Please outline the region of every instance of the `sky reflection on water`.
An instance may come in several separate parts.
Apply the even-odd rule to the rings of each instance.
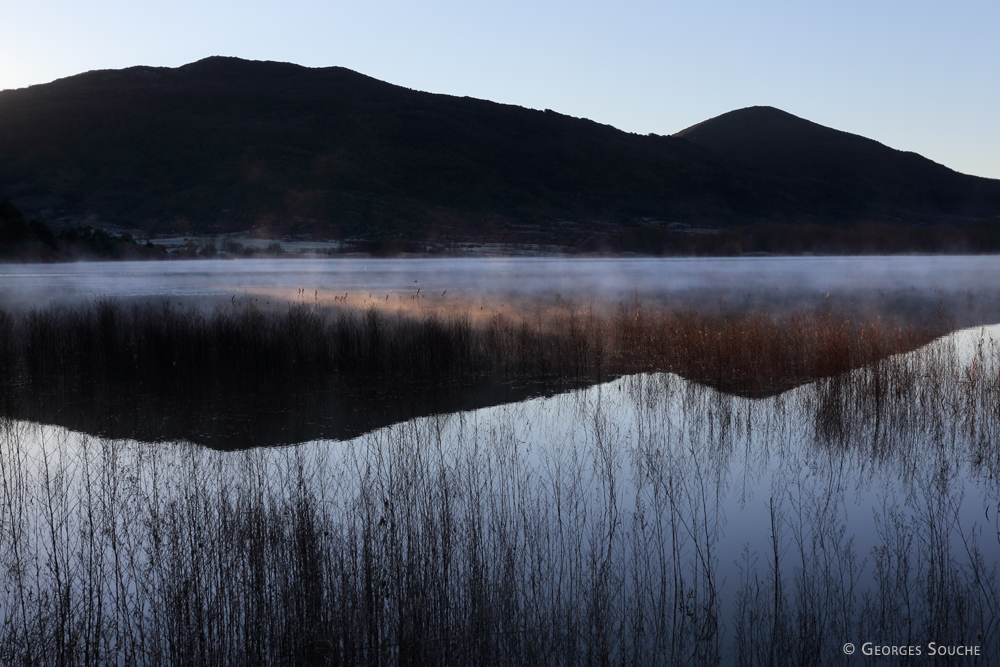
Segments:
[[[645,615],[683,610],[676,632],[689,637],[709,627],[700,656],[727,662],[797,636],[812,620],[824,664],[839,664],[842,643],[955,641],[985,646],[988,665],[998,660],[996,566],[1000,559],[1000,456],[996,451],[995,401],[987,394],[977,423],[970,422],[976,407],[949,389],[907,385],[906,374],[926,378],[922,360],[937,349],[959,393],[972,363],[985,375],[1000,372],[1000,326],[966,330],[887,362],[900,369],[900,389],[889,406],[841,403],[834,430],[826,429],[827,402],[841,400],[843,389],[878,377],[861,368],[846,385],[834,378],[765,399],[732,397],[668,374],[638,375],[564,394],[466,412],[425,417],[383,428],[346,442],[318,441],[292,447],[222,453],[179,443],[118,443],[114,460],[141,479],[150,460],[160,460],[157,474],[167,480],[157,512],[183,503],[192,493],[183,480],[186,465],[206,484],[195,496],[209,499],[236,484],[247,471],[270,470],[253,493],[265,503],[289,493],[288,476],[308,480],[308,494],[321,502],[319,514],[331,531],[370,502],[376,522],[380,512],[443,502],[437,485],[455,479],[450,509],[461,522],[455,539],[470,539],[486,526],[491,548],[510,548],[524,608],[549,600],[550,572],[597,562],[601,589],[612,614],[631,614],[637,592],[671,588],[667,598],[652,597]],[[87,436],[27,425],[26,461],[64,461],[109,448]],[[662,652],[663,633],[629,637],[624,620],[617,641],[651,642],[647,649]],[[431,523],[399,528],[393,522],[386,530],[412,535],[436,530]],[[414,543],[414,564],[436,557]],[[483,524],[462,524],[464,515]]]

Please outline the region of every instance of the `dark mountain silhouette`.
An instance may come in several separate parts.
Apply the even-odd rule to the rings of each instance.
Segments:
[[[1000,214],[1000,181],[965,176],[925,160],[770,109],[751,109],[727,114],[673,136],[638,136],[584,119],[474,99],[418,92],[385,83],[342,68],[307,68],[291,64],[213,57],[178,68],[135,67],[122,70],[89,72],[47,84],[0,92],[0,197],[10,198],[26,215],[54,226],[83,222],[156,232],[209,233],[253,229],[274,235],[304,232],[335,238],[471,238],[576,243],[588,236],[613,240],[622,229],[657,219],[718,226],[903,219],[923,223],[956,223]]]
[[[824,217],[842,218],[907,218],[957,221],[1000,214],[1000,181],[963,175],[915,153],[895,150],[871,139],[825,127],[771,107],[751,107],[730,112],[688,128],[675,135],[764,174],[780,179],[794,192],[799,205]]]
[[[473,99],[423,93],[387,84],[342,68],[311,69],[289,64],[211,58],[175,69],[142,67],[87,73],[43,85],[0,93],[0,195],[11,197],[28,215],[93,214],[108,222],[160,231],[197,229],[222,231],[256,226],[288,228],[291,223],[350,233],[367,233],[374,227],[409,231],[443,225],[474,229],[493,220],[620,219],[643,215],[676,217],[753,216],[767,211],[766,188],[738,168],[679,138],[635,136],[591,121]]]

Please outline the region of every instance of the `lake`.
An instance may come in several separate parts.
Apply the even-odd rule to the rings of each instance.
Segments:
[[[0,298],[7,307],[43,306],[51,303],[70,304],[104,295],[128,301],[167,298],[196,304],[215,304],[248,296],[283,303],[305,300],[327,303],[335,296],[346,294],[350,303],[376,302],[388,296],[394,305],[420,290],[430,306],[446,304],[452,298],[464,303],[485,299],[489,302],[550,301],[558,297],[585,303],[604,303],[634,299],[672,306],[784,309],[815,307],[828,298],[838,304],[904,316],[933,316],[940,304],[961,326],[1000,322],[1000,256],[867,256],[853,257],[698,258],[688,259],[547,258],[315,259],[209,260],[56,264],[0,264]]]
[[[36,422],[4,419],[0,435],[1,533],[0,661],[30,657],[41,665],[88,655],[116,664],[670,664],[905,664],[898,658],[864,657],[863,645],[921,647],[923,659],[938,664],[1000,664],[996,568],[1000,550],[1000,325],[968,328],[875,364],[763,398],[738,397],[669,373],[639,373],[552,395],[402,420],[341,440],[319,439],[292,446],[218,452],[183,441],[150,442],[104,437]],[[817,308],[831,299],[915,318],[936,316],[940,304],[966,322],[993,318],[992,292],[1000,274],[997,258],[906,257],[724,260],[279,260],[1,267],[0,282],[9,304],[73,302],[101,295],[124,299],[167,298],[223,303],[236,297],[305,302],[352,292],[397,297],[455,292],[461,304],[566,299],[597,302],[633,299],[711,307]],[[952,652],[939,660],[927,656],[932,642]],[[977,659],[958,655],[958,647],[977,647]]]

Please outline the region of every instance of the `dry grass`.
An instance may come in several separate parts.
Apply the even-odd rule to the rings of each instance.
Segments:
[[[866,366],[886,357],[915,349],[948,330],[943,324],[936,327],[901,326],[877,319],[868,321],[824,311],[799,313],[779,320],[758,312],[745,316],[710,316],[690,311],[679,315],[668,313],[646,316],[636,307],[633,315],[620,317],[617,321],[628,368],[658,371],[668,370],[726,392],[751,397],[769,396],[817,379],[835,376],[855,368]]]
[[[778,319],[763,313],[735,316],[644,309],[641,303],[621,304],[614,313],[602,314],[568,305],[525,313],[497,313],[475,322],[470,313],[391,313],[373,306],[322,308],[305,304],[290,305],[284,312],[266,311],[251,305],[217,309],[208,313],[168,305],[124,307],[111,300],[100,300],[82,308],[36,310],[18,315],[0,312],[0,386],[71,390],[78,393],[102,389],[128,391],[187,391],[197,386],[280,387],[334,383],[381,393],[392,389],[461,386],[484,380],[514,384],[577,385],[637,372],[671,371],[728,392],[750,396],[770,395],[818,378],[832,376],[920,346],[947,330],[944,324],[934,327],[899,326],[882,320],[866,321],[826,311],[805,312]]]
[[[665,375],[637,374],[621,384],[640,426],[628,433],[598,402],[584,404],[585,437],[551,441],[543,452],[527,452],[516,411],[444,436],[446,417],[401,424],[308,456],[297,448],[220,453],[181,443],[139,443],[88,437],[8,419],[0,419],[0,663],[15,665],[593,665],[842,664],[841,643],[862,637],[893,643],[982,644],[987,665],[1000,657],[1000,600],[987,532],[960,525],[961,466],[987,480],[1000,475],[1000,346],[984,338],[967,364],[943,340],[912,355],[894,355],[932,338],[934,332],[818,312],[777,319],[647,311],[635,303],[604,315],[563,306],[536,319],[495,315],[480,323],[440,315],[396,316],[372,309],[324,311],[299,305],[279,314],[239,307],[207,314],[166,308],[129,308],[103,301],[82,310],[0,314],[0,361],[9,405],[32,393],[74,399],[84,391],[195,391],[194,382],[230,387],[232,396],[318,383],[352,384],[384,393],[481,381],[569,386],[621,374],[667,369],[754,398],[818,377],[790,397],[746,401]],[[765,550],[745,552],[737,581],[718,581],[725,525],[720,497],[749,433],[746,466],[772,445],[784,458],[775,479]],[[877,546],[860,554],[843,524],[845,470],[877,463],[899,473],[910,493],[876,508]],[[862,589],[862,573],[871,572],[874,584]]]
[[[685,385],[666,375],[638,375],[621,384],[643,427],[629,433],[599,402],[585,404],[586,437],[548,440],[545,451],[527,451],[518,410],[448,431],[445,417],[401,424],[334,447],[217,453],[182,443],[138,443],[99,439],[9,420],[0,423],[0,663],[14,665],[719,665],[842,665],[841,643],[861,637],[897,644],[931,642],[984,646],[982,665],[997,664],[1000,645],[996,568],[985,535],[958,524],[962,485],[955,464],[975,455],[970,470],[996,474],[1000,351],[985,340],[973,363],[962,366],[944,345],[820,382],[788,398],[745,402],[696,385]],[[759,434],[745,464],[757,470],[760,444],[782,450],[769,508],[770,522],[756,551],[746,550],[737,582],[716,576],[726,557],[720,493],[752,427]],[[843,521],[846,504],[844,469],[864,468],[882,459],[914,492],[876,508],[877,546],[860,554]],[[671,407],[679,404],[683,429],[670,428]],[[803,426],[800,431],[772,422],[776,414]],[[816,472],[803,482],[799,470]],[[861,586],[866,571],[875,583]]]

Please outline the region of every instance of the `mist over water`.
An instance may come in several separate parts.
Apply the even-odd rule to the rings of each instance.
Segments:
[[[635,299],[656,307],[781,313],[834,307],[917,322],[946,318],[969,328],[851,370],[763,396],[733,395],[668,372],[639,372],[547,397],[526,393],[476,409],[428,410],[331,436],[318,426],[302,445],[214,451],[185,440],[172,417],[142,406],[131,414],[104,406],[118,428],[53,427],[6,416],[0,422],[0,643],[0,663],[69,665],[81,655],[103,657],[82,664],[587,664],[845,664],[844,642],[926,646],[927,642],[982,647],[981,659],[933,663],[1000,665],[1000,409],[1000,326],[979,327],[1000,321],[1000,257],[719,258],[715,259],[382,259],[197,261],[0,266],[0,306],[9,309],[86,304],[102,296],[125,303],[163,300],[206,308],[237,302],[281,309],[291,303],[421,309],[570,302],[601,307]],[[254,408],[306,414],[306,395]],[[131,419],[160,430],[151,436],[118,435]],[[358,402],[335,396],[317,414],[357,408]]]
[[[396,304],[419,291],[427,306],[482,300],[511,303],[567,299],[583,304],[605,304],[637,298],[651,305],[739,310],[762,309],[772,313],[828,305],[918,320],[939,317],[942,310],[960,326],[1000,322],[1000,256],[868,256],[856,257],[707,258],[673,259],[574,258],[316,259],[200,260],[160,262],[120,262],[34,265],[0,264],[0,306],[20,309],[51,304],[72,305],[106,295],[125,301],[169,298],[195,305],[210,305],[248,296],[273,304],[305,299],[322,304],[345,294],[353,306],[382,299]]]

